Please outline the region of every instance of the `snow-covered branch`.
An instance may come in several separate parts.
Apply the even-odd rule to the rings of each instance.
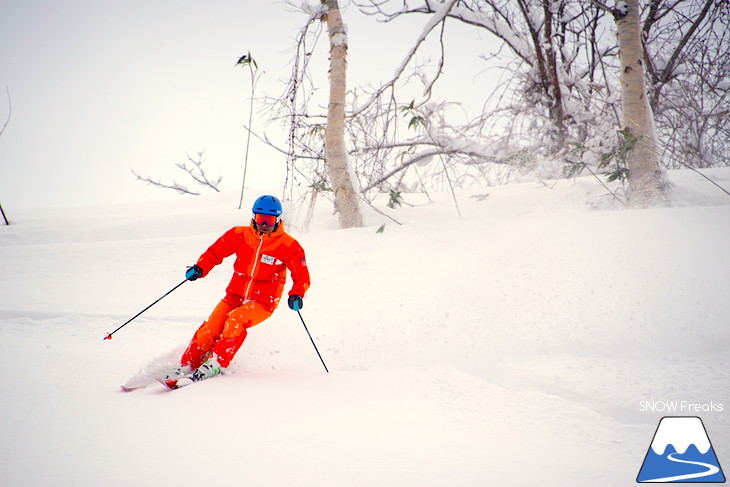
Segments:
[[[406,54],[390,80],[373,93],[369,100],[359,107],[354,108],[354,115],[357,115],[367,108],[379,97],[386,91],[394,87],[413,58],[421,45],[430,33],[439,23],[443,22],[449,12],[458,0],[445,0],[439,9],[424,27],[421,33],[415,40],[413,45]]]
[[[198,158],[194,159],[186,153],[188,162],[176,163],[175,166],[186,173],[194,182],[201,186],[209,188],[219,193],[218,187],[223,177],[219,177],[214,181],[210,180],[201,166],[204,160],[202,151],[197,154]],[[155,186],[167,189],[171,189],[182,194],[199,195],[199,191],[190,189],[185,185],[174,180],[170,183],[165,183],[158,179],[140,175],[133,170],[132,172],[138,180],[142,181]],[[187,165],[189,161],[193,166]]]

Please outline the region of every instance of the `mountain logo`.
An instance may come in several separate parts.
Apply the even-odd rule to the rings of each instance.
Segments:
[[[724,483],[726,479],[721,468],[703,423],[699,417],[668,417],[661,418],[658,426],[637,477],[636,482],[643,483],[691,482],[715,483]]]

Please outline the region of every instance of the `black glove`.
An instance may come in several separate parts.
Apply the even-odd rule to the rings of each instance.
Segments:
[[[190,267],[189,266],[185,274],[186,279],[192,281],[196,280],[197,278],[202,277],[203,273],[203,271],[198,265],[194,265]]]
[[[290,295],[288,299],[288,306],[293,310],[297,311],[303,308],[303,301],[301,296],[294,294],[295,295]]]

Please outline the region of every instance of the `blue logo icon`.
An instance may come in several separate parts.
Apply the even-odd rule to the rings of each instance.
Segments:
[[[724,483],[726,480],[701,419],[697,417],[664,417],[660,421],[637,478],[637,482],[656,483],[681,482]]]

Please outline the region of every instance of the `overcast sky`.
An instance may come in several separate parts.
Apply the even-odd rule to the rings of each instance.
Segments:
[[[249,71],[234,67],[236,60],[249,50],[263,73],[255,94],[279,95],[283,90],[281,79],[289,74],[295,35],[307,17],[288,10],[282,2],[230,0],[203,1],[181,0],[2,0],[0,19],[0,124],[5,123],[9,110],[8,89],[12,106],[9,122],[0,139],[0,202],[6,208],[97,205],[175,197],[171,191],[149,187],[135,179],[131,171],[167,180],[184,175],[173,165],[204,149],[208,173],[223,176],[222,190],[240,188],[250,91]],[[343,1],[343,14],[349,30],[348,85],[383,83],[393,72],[428,19],[421,15],[397,24],[379,25]],[[484,41],[474,29],[451,23],[454,41],[469,44],[470,52],[458,59],[452,55],[445,66],[447,78],[440,92],[484,92],[482,86],[489,81],[477,57]],[[284,157],[256,142],[250,159],[247,186],[280,188],[283,182]],[[326,60],[326,45],[321,42],[317,55]],[[265,120],[257,120],[253,128],[261,129]],[[318,85],[326,89],[326,73]]]

